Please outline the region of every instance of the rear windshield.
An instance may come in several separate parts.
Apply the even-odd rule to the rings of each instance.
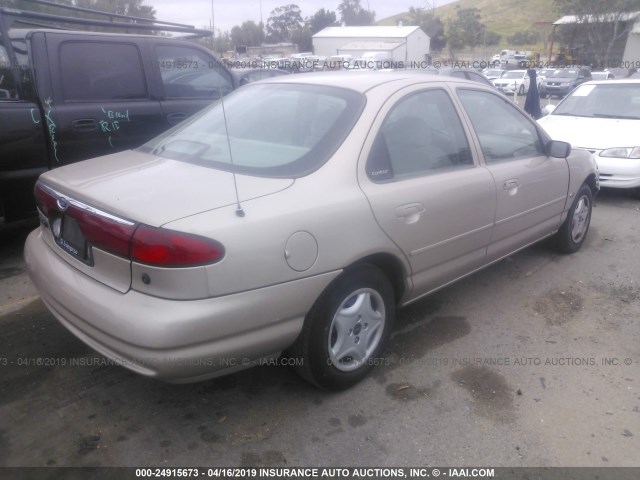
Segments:
[[[219,101],[191,119],[140,147],[141,151],[162,157],[193,163],[214,168],[252,175],[293,178],[305,175],[320,167],[338,148],[352,129],[361,113],[365,103],[365,95],[346,89],[314,85],[279,83],[247,85],[224,98],[224,104]]]

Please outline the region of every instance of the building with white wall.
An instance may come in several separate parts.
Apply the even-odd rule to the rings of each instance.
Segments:
[[[359,57],[368,52],[384,52],[388,54],[387,58],[396,62],[404,62],[408,64],[412,62],[422,62],[426,60],[430,46],[430,39],[419,26],[346,26],[344,27],[328,27],[312,36],[314,55],[324,57],[330,57],[338,55],[349,55],[355,57]]]

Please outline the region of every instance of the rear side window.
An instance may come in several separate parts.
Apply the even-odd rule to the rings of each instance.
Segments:
[[[179,46],[158,46],[156,50],[157,58],[157,64],[159,68],[164,89],[164,98],[219,98],[221,94],[225,95],[233,90],[233,83],[230,73],[218,62],[213,58],[198,50],[192,48]]]
[[[474,164],[462,125],[449,96],[443,90],[435,89],[410,94],[396,104],[386,118],[374,142],[367,164],[367,174],[374,182],[442,172],[457,168],[465,168]]]
[[[19,38],[11,40],[11,46],[15,55],[15,62],[10,58],[9,47],[6,43],[9,39],[5,39],[0,31],[0,101],[5,100],[19,100],[33,97],[31,77],[31,73],[29,68],[26,43],[23,38]]]
[[[4,46],[0,43],[0,100],[8,100],[17,98],[17,87],[11,67],[11,63],[7,51]],[[3,39],[0,36],[0,41]]]
[[[141,58],[137,46],[130,44],[91,42],[64,42],[60,48],[60,65],[63,90],[63,98],[67,101],[118,100],[147,98],[147,88]]]

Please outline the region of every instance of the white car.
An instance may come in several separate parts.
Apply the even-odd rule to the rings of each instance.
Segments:
[[[516,92],[520,95],[525,95],[529,88],[530,80],[526,70],[513,70],[505,72],[500,78],[493,81],[495,87],[505,93],[510,94]]]
[[[555,108],[551,105],[544,108],[549,114],[538,121],[552,138],[569,142],[572,146],[587,149],[594,154],[599,168],[601,186],[616,188],[640,188],[640,80],[633,79],[617,80],[592,81],[580,85]]]

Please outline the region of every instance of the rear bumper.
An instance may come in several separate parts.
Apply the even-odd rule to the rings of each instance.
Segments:
[[[568,86],[547,86],[541,85],[539,88],[539,95],[558,95],[565,96],[576,87],[572,85]]]
[[[25,247],[25,258],[29,274],[44,303],[59,321],[82,341],[117,364],[143,375],[178,383],[203,380],[246,368],[260,363],[261,359],[273,357],[293,343],[302,328],[304,317],[322,291],[340,272],[333,272],[264,288],[216,298],[186,301],[169,300],[154,297],[131,290],[121,293],[99,282],[70,266],[45,243],[41,229],[36,229],[29,235]]]

